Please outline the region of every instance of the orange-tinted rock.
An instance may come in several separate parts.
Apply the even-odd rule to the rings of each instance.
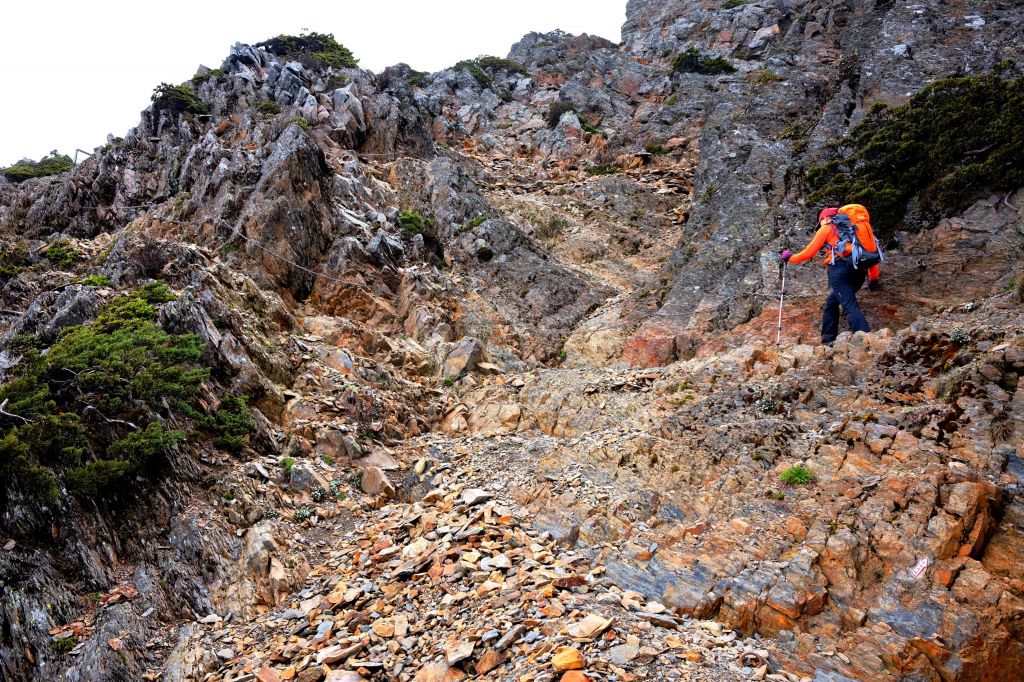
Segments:
[[[578,670],[585,667],[585,661],[580,651],[572,647],[564,646],[556,650],[551,662],[554,669],[558,671],[573,670]]]
[[[262,667],[256,674],[256,679],[260,682],[281,682],[282,678],[278,671],[269,667]]]
[[[493,649],[489,649],[480,656],[474,667],[477,674],[482,675],[486,674],[498,667],[507,659],[506,655]]]
[[[787,518],[785,524],[786,532],[794,538],[799,541],[803,540],[809,531],[803,521],[799,517],[791,516]]]
[[[582,671],[578,670],[571,670],[564,673],[560,679],[560,682],[592,682],[592,678]]]

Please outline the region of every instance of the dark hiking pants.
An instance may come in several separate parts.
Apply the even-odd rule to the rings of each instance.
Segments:
[[[861,310],[855,294],[864,284],[867,271],[854,268],[848,260],[842,260],[828,267],[828,280],[831,290],[824,305],[821,329],[821,343],[830,344],[835,340],[839,332],[839,313],[841,305],[845,312],[851,331],[871,331],[868,323]]]

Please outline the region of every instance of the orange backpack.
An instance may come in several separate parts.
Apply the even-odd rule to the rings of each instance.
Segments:
[[[884,257],[881,247],[875,239],[871,225],[869,213],[862,204],[849,204],[839,208],[839,213],[832,219],[832,224],[837,234],[837,243],[833,251],[833,262],[838,258],[850,258],[855,268],[869,268],[883,261]]]

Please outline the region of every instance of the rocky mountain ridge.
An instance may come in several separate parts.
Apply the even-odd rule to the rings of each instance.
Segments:
[[[630,2],[621,44],[558,32],[527,35],[505,59],[483,58],[431,75],[400,65],[376,74],[237,44],[219,70],[202,69],[190,83],[196,110],[154,103],[137,127],[67,174],[0,186],[0,223],[5,244],[3,390],[11,391],[35,348],[51,353],[70,328],[90,322],[151,280],[166,282],[171,296],[151,302],[155,323],[170,334],[197,337],[209,376],[190,411],[166,400],[135,414],[186,434],[155,469],[139,469],[124,489],[84,500],[63,489],[70,471],[50,462],[62,485],[59,502],[39,508],[16,475],[4,494],[0,668],[10,679],[397,680],[873,679],[1010,680],[1021,658],[1022,587],[1015,570],[1021,550],[1022,308],[1013,288],[1024,240],[1018,187],[983,194],[967,209],[930,222],[914,216],[892,237],[883,290],[865,296],[865,309],[882,332],[841,338],[834,349],[812,348],[822,273],[792,269],[782,348],[774,348],[777,251],[805,237],[804,171],[878,102],[899,103],[937,78],[985,73],[1021,52],[1013,2],[991,2],[982,15],[950,2]],[[217,444],[232,399],[245,397],[253,420],[238,451]],[[81,418],[102,439],[131,430],[86,410]],[[784,485],[779,477],[796,466],[814,475],[811,485]],[[676,59],[694,48],[695,71]],[[5,412],[5,437],[21,424]]]

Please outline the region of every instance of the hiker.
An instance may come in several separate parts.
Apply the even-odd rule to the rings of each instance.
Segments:
[[[818,216],[819,227],[814,237],[804,250],[795,254],[787,249],[779,255],[783,262],[796,264],[811,260],[820,250],[825,249],[825,262],[828,267],[828,281],[831,290],[824,305],[821,327],[821,342],[830,346],[839,334],[839,307],[845,311],[851,331],[870,332],[870,327],[857,301],[856,294],[867,278],[871,290],[878,288],[879,270],[878,263],[882,260],[881,251],[875,241],[866,209],[862,206],[855,204],[840,208],[825,208]]]

